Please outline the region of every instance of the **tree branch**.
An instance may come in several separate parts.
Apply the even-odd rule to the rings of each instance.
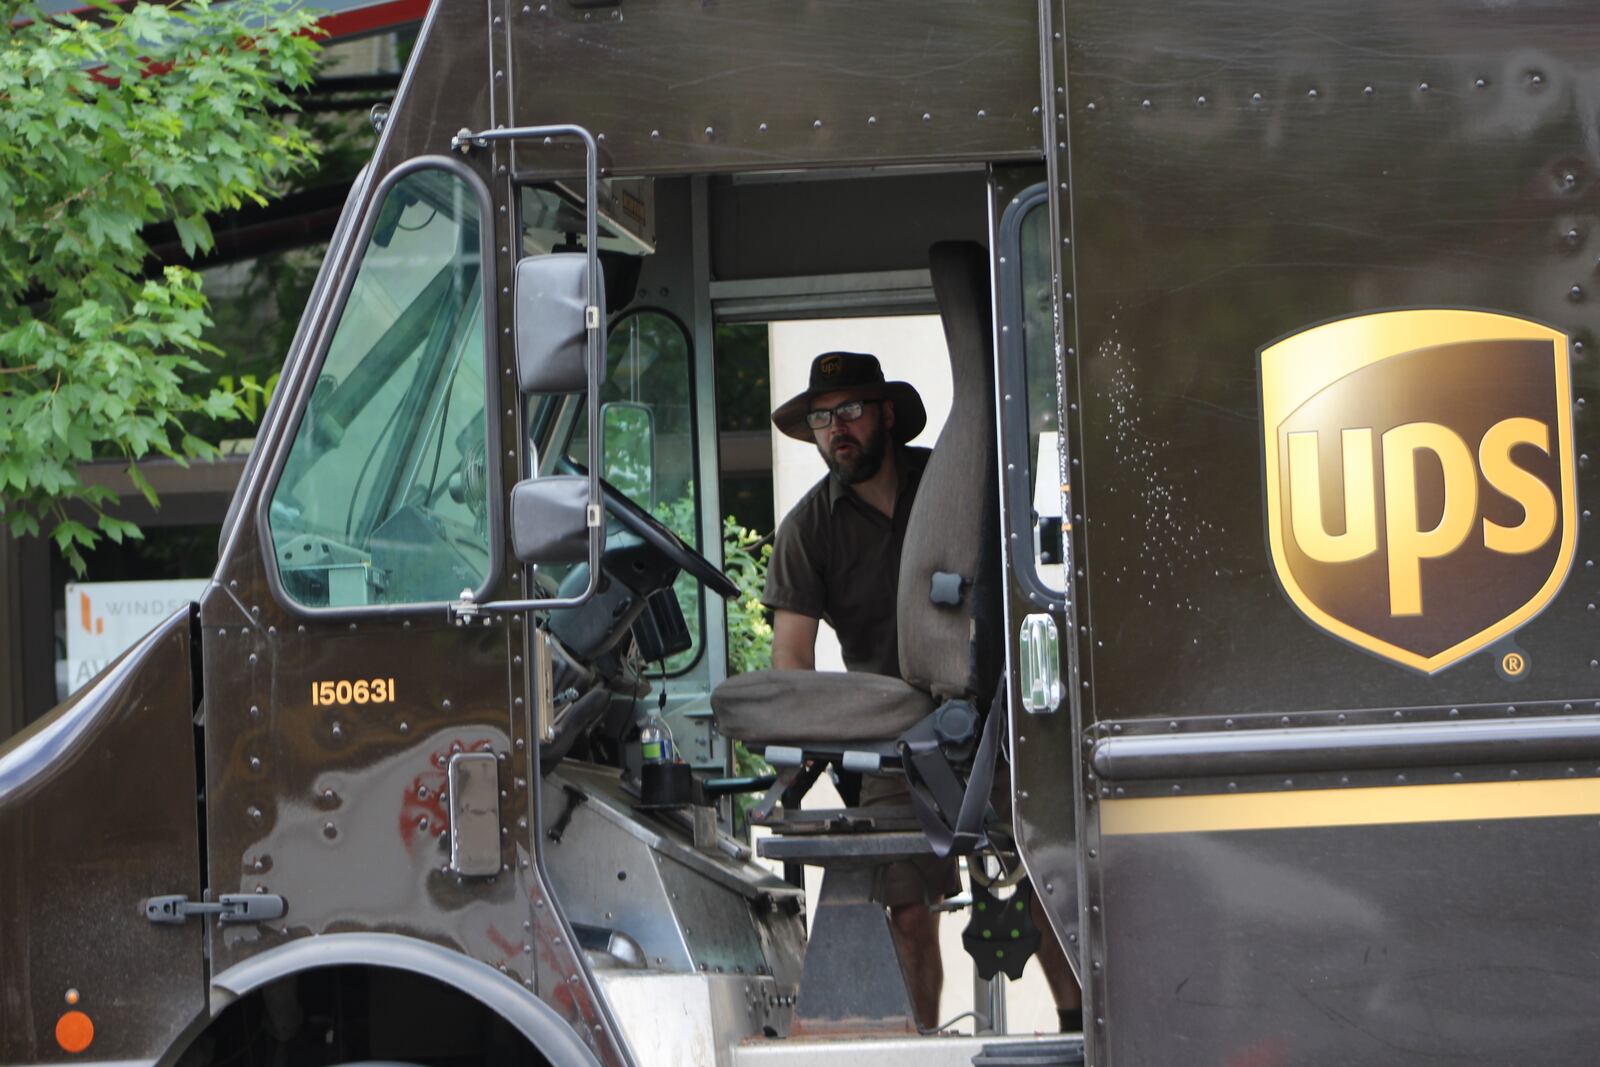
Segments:
[[[100,177],[97,181],[73,194],[52,207],[46,214],[43,221],[47,223],[55,221],[71,204],[83,199],[107,182],[111,176],[112,171],[108,169]]]

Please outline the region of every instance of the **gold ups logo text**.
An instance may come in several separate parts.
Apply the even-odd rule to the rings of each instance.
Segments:
[[[1512,316],[1464,310],[1409,310],[1366,315],[1316,326],[1262,349],[1260,360],[1269,548],[1276,574],[1289,598],[1314,624],[1376,655],[1431,674],[1516,630],[1544,607],[1562,585],[1575,551],[1576,503],[1568,337],[1556,330]]]

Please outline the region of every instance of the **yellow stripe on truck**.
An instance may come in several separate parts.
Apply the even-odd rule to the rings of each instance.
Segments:
[[[1541,818],[1600,815],[1600,778],[1573,779],[1440,784],[1190,796],[1169,796],[1107,800],[1100,802],[1100,829],[1103,837],[1157,834]]]

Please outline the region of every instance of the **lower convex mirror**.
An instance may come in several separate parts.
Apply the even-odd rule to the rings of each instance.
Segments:
[[[511,493],[510,522],[514,553],[521,562],[532,564],[583,563],[589,559],[587,514],[589,483],[587,478],[579,476],[547,476],[523,481],[515,485]]]

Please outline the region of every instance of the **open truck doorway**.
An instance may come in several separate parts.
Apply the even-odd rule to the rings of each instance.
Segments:
[[[823,352],[840,351],[868,353],[878,358],[887,380],[908,382],[917,390],[927,415],[926,426],[906,444],[927,449],[938,439],[951,406],[951,371],[944,330],[938,315],[910,314],[772,321],[767,327],[770,369],[770,410],[805,389],[812,359]],[[1003,1033],[1050,1032],[1057,1027],[1056,1009],[1036,961],[1030,961],[1023,978],[996,992],[984,984],[975,985],[974,963],[961,944],[961,932],[968,918],[969,894],[950,899],[938,935],[945,976],[938,1018],[943,1021],[977,1009]],[[828,473],[818,448],[771,429],[774,530],[806,492]],[[823,671],[843,671],[845,667],[833,628],[821,621],[816,646],[816,668]],[[842,809],[845,805],[831,776],[822,776],[801,802],[803,810]],[[809,924],[813,922],[821,888],[822,868],[806,867],[804,873]],[[975,1022],[963,1017],[952,1029],[972,1033]],[[768,861],[776,872],[783,864]],[[999,1004],[999,1019],[990,1017]]]

